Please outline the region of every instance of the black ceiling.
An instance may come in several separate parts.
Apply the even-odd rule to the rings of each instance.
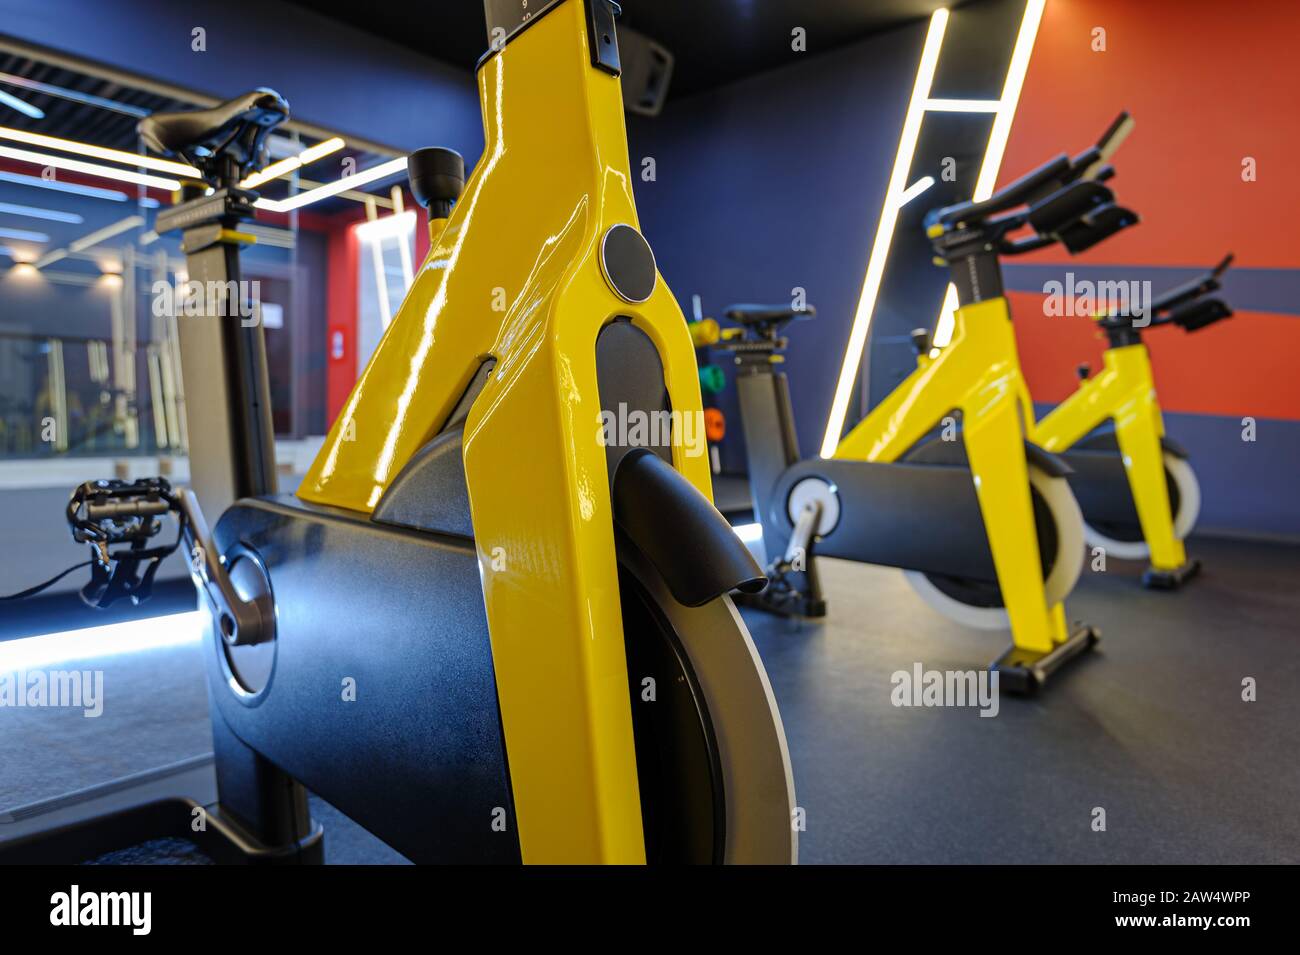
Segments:
[[[806,31],[808,54],[822,53],[929,14],[944,4],[943,0],[622,0],[623,14],[619,22],[637,30],[671,50],[676,60],[669,96],[682,96],[786,64],[796,55],[791,49],[791,31],[798,26]],[[455,0],[422,7],[418,14],[412,4],[379,5],[315,0],[290,0],[300,6],[460,68],[471,70],[488,45],[482,4],[474,0]]]
[[[42,62],[0,51],[0,88],[41,110],[45,115],[39,119],[30,118],[14,110],[4,110],[2,125],[44,134],[64,137],[133,152],[137,148],[136,124],[140,118],[154,111],[193,108],[188,104]],[[4,76],[14,76],[97,98],[116,104],[117,109],[94,105],[7,83]]]

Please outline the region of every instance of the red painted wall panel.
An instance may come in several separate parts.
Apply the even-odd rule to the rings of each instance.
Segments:
[[[1061,151],[1077,152],[1095,138],[1122,108],[1132,112],[1138,126],[1117,154],[1114,187],[1119,200],[1141,214],[1142,223],[1071,260],[1055,247],[1016,261],[1206,267],[1231,250],[1241,268],[1300,268],[1300,243],[1294,239],[1293,214],[1300,204],[1296,159],[1300,154],[1300,72],[1295,65],[1294,40],[1300,33],[1300,3],[1250,0],[1226,4],[1213,0],[1048,0],[1002,169],[1005,183]],[[1300,419],[1300,388],[1289,365],[1300,351],[1300,317],[1241,312],[1230,321],[1190,336],[1172,328],[1148,336],[1163,406],[1174,411]],[[1037,400],[1056,401],[1070,391],[1074,367],[1083,359],[1098,364],[1100,349],[1086,320],[1043,316],[1037,296],[1016,295],[1017,325],[1026,372]],[[1256,159],[1257,181],[1242,180],[1242,159]],[[1092,51],[1094,28],[1106,30],[1106,52]]]

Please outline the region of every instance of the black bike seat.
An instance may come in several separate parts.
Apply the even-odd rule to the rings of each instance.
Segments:
[[[241,167],[249,167],[261,156],[268,132],[289,118],[289,107],[285,99],[273,90],[260,88],[214,107],[202,110],[154,113],[138,122],[137,131],[149,148],[162,154],[180,154],[194,163],[225,153]]]
[[[799,308],[787,305],[736,304],[727,308],[725,314],[728,319],[743,325],[756,325],[785,322],[798,318],[813,318],[817,311],[810,305]]]

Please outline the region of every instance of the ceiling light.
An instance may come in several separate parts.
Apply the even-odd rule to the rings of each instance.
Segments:
[[[78,224],[84,223],[84,217],[78,214],[23,205],[0,202],[0,213],[59,222]]]
[[[125,193],[118,190],[107,189],[52,179],[47,180],[40,177],[0,170],[0,181],[9,182],[15,184],[48,189],[65,193],[114,201],[125,201],[130,197]]]
[[[196,179],[201,177],[200,171],[187,164],[66,139],[0,126],[0,138],[96,159],[100,159]]]
[[[41,257],[36,263],[36,268],[43,268],[66,257],[71,253],[79,253],[121,233],[144,225],[144,220],[141,216],[133,215],[92,232],[70,243],[66,248],[52,250]]]
[[[157,177],[125,170],[8,147],[0,146],[0,157],[7,158],[43,166],[65,169],[89,175],[151,187],[168,191],[174,191],[180,188],[180,183],[176,180]]]
[[[312,163],[343,148],[346,143],[341,137],[334,137],[308,148],[296,155],[283,159],[248,177],[240,183],[240,188],[251,189],[287,174]]]
[[[0,83],[18,87],[83,104],[141,118],[149,115],[149,111],[133,105],[56,85],[5,72],[0,72]]]
[[[259,199],[256,203],[256,207],[274,212],[287,212],[399,173],[406,172],[406,157],[399,157],[390,161],[360,172],[345,176],[336,181],[282,200]]]
[[[0,89],[0,103],[9,107],[33,119],[39,120],[45,118],[44,111]]]
[[[46,233],[17,229],[0,228],[0,237],[17,240],[39,243],[45,243],[50,240],[50,236]]]

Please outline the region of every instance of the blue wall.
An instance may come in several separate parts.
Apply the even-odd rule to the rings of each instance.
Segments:
[[[295,6],[272,0],[251,4],[193,0],[178,3],[151,0],[0,0],[0,34],[224,99],[258,86],[270,86],[287,97],[295,118],[403,150],[441,144],[461,151],[469,164],[481,153],[483,144],[478,96],[471,74]],[[197,26],[206,29],[206,52],[191,51],[191,31]],[[413,15],[435,16],[436,10],[413,9]]]
[[[802,451],[815,453],[824,429],[926,29],[922,22],[714,90],[668,103],[659,118],[628,117],[630,151],[635,172],[646,155],[656,159],[656,182],[635,181],[640,220],[665,278],[689,316],[693,293],[701,296],[706,314],[719,316],[726,305],[737,302],[790,302],[792,287],[803,287],[819,318],[793,326],[787,364]],[[744,471],[734,391],[730,385],[717,402],[730,422],[723,463],[727,470]]]

